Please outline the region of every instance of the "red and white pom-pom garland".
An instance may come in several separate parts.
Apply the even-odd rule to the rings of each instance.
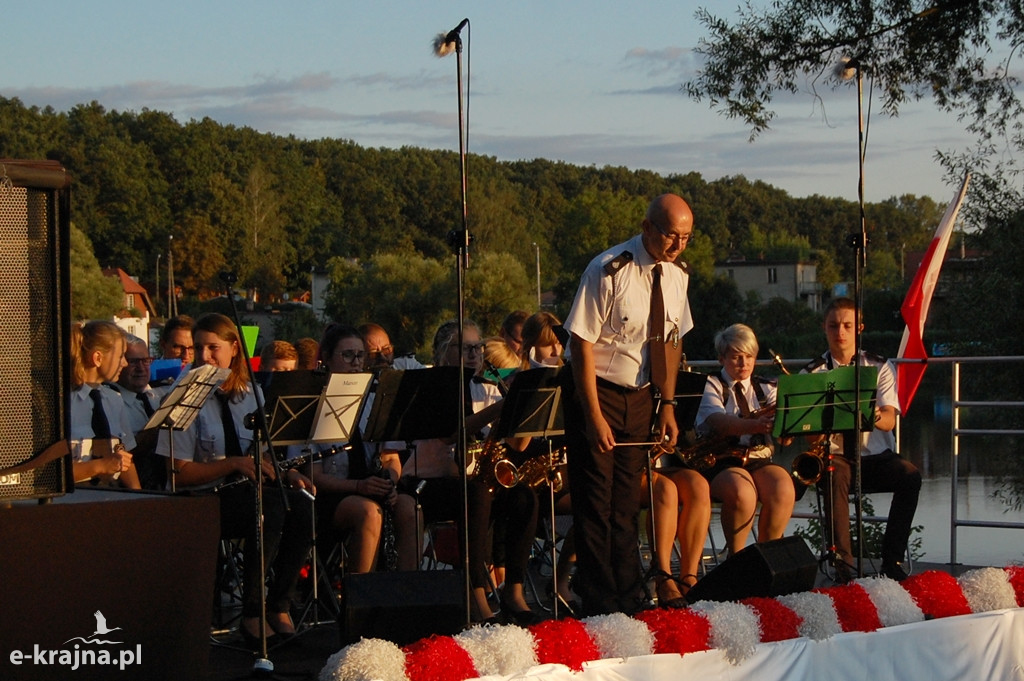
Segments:
[[[943,571],[927,571],[899,583],[883,577],[858,579],[850,584],[773,598],[752,598],[739,602],[700,602],[685,610],[650,610],[631,618],[621,614],[544,622],[526,629],[515,626],[477,626],[455,636],[433,636],[402,648],[381,639],[362,639],[331,656],[320,674],[320,681],[462,681],[480,676],[520,674],[539,664],[560,664],[579,672],[587,661],[662,653],[681,654],[719,648],[729,661],[737,665],[754,653],[756,644],[802,636],[819,641],[844,631],[867,631],[934,618],[1024,606],[1024,567],[1014,566],[1003,569],[985,568],[967,572],[957,580]]]

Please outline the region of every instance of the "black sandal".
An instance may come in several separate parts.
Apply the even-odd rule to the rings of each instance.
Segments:
[[[655,588],[659,607],[673,609],[683,609],[689,606],[685,596],[685,590],[689,591],[689,586],[685,584],[679,579],[663,571],[659,571],[655,576]],[[661,593],[662,586],[670,582],[674,583],[681,595],[668,598],[664,598]]]

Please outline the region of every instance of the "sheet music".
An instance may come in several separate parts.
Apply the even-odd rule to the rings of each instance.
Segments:
[[[180,378],[163,400],[161,405],[145,425],[144,429],[157,428],[169,423],[175,429],[184,430],[190,425],[210,393],[224,382],[230,375],[230,369],[204,365],[190,370]]]
[[[318,405],[318,417],[309,441],[314,442],[329,442],[346,443],[350,441],[359,416],[361,407],[373,375],[369,373],[340,373],[330,375],[327,386]]]

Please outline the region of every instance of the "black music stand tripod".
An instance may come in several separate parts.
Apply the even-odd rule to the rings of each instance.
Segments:
[[[677,375],[675,400],[676,404],[675,409],[677,425],[680,436],[693,430],[696,417],[707,379],[706,374],[680,370]],[[651,553],[650,565],[642,578],[641,584],[647,602],[653,602],[654,598],[648,587],[650,580],[663,575],[657,566],[661,548],[657,544],[657,521],[655,512],[654,475],[656,464],[660,458],[671,453],[659,442],[651,442],[647,451],[646,464],[647,486],[651,531],[649,541]],[[660,398],[655,399],[655,416],[660,409]],[[675,579],[674,575],[668,574],[666,578]]]
[[[312,452],[311,444],[331,443],[335,445],[349,443],[367,390],[370,376],[363,374],[336,374],[329,376],[324,371],[292,371],[264,374],[264,388],[269,411],[270,437],[275,446],[304,445],[304,454],[298,458],[304,465],[338,453],[337,447]],[[306,632],[325,622],[320,619],[320,602],[319,585],[322,575],[318,550],[318,526],[315,499],[311,498],[312,510],[312,549],[310,557],[312,590],[296,624],[297,629],[307,622],[307,617],[312,613]],[[336,619],[341,613],[332,597],[332,614]],[[283,461],[282,467],[296,467],[289,461]]]
[[[817,498],[819,509],[828,508],[829,528],[821,527],[827,546],[819,562],[823,565],[838,561],[835,539],[835,519],[831,511],[833,502],[832,475],[834,470],[831,438],[833,434],[843,433],[845,437],[853,437],[856,421],[855,416],[859,411],[861,418],[858,433],[873,430],[872,414],[874,409],[877,368],[846,366],[825,372],[780,376],[777,392],[777,414],[773,435],[777,439],[816,435],[822,435],[828,448],[828,462],[823,473],[828,479],[824,492],[817,485]],[[862,576],[863,521],[859,497],[855,521],[860,545],[856,568],[858,576]],[[854,475],[859,477],[859,461],[850,461]],[[855,480],[854,489],[859,496],[859,480]],[[856,448],[856,457],[860,457],[859,442]]]
[[[454,395],[461,395],[469,375],[458,367],[445,367],[399,370],[385,369],[380,372],[373,402],[365,428],[364,439],[370,442],[383,442],[394,441],[405,442],[413,451],[417,440],[440,439],[451,438],[459,428],[461,408],[455,409],[442,408],[458,401]],[[423,532],[421,514],[420,493],[426,481],[422,481],[412,492],[416,503],[416,517],[417,547],[422,540]],[[467,627],[470,621],[470,587],[468,570],[464,570],[464,596]],[[463,491],[463,518],[468,519],[468,499]],[[466,461],[457,461],[464,475]]]
[[[557,591],[558,578],[556,533],[555,492],[556,466],[563,462],[556,461],[552,438],[564,434],[564,419],[561,402],[561,386],[558,377],[559,369],[538,368],[517,373],[511,385],[493,434],[496,439],[515,438],[539,438],[547,443],[547,482],[550,504],[550,525],[552,534],[551,551],[552,579],[555,590],[553,601],[553,618],[558,619],[559,597]]]

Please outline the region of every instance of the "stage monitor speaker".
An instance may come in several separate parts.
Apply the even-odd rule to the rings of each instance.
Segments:
[[[465,624],[464,578],[461,570],[428,570],[424,571],[383,572],[345,575],[343,585],[344,612],[341,621],[341,642],[343,646],[365,637],[385,639],[403,646],[434,634],[451,635],[460,632]]]
[[[67,430],[65,398],[69,380],[70,300],[69,269],[70,178],[58,162],[0,159],[0,308],[3,322],[0,326],[0,374],[4,382],[4,395],[0,405],[0,470],[26,464],[48,446],[65,439]],[[31,469],[0,476],[0,500],[45,499],[62,494],[72,485],[69,455]]]
[[[702,600],[719,601],[735,601],[750,597],[771,597],[810,590],[814,585],[817,569],[817,560],[801,537],[789,536],[768,542],[751,545],[736,553],[706,575],[688,592],[686,598],[691,604]]]

